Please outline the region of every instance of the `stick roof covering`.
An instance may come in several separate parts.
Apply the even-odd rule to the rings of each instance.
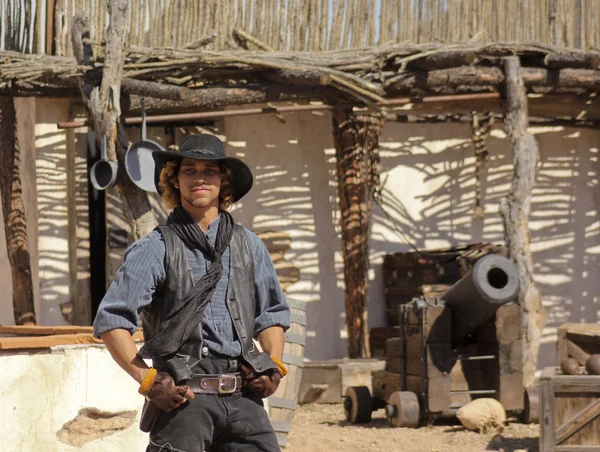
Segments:
[[[537,44],[496,43],[487,45],[459,44],[452,45],[434,44],[409,45],[396,44],[371,48],[316,52],[295,52],[182,50],[133,47],[128,48],[123,74],[123,90],[129,93],[180,100],[187,100],[201,97],[212,89],[258,90],[273,87],[294,92],[300,98],[318,97],[327,101],[342,99],[360,104],[386,104],[386,97],[439,93],[485,92],[494,91],[505,80],[500,64],[504,56],[519,55],[522,61],[524,82],[533,91],[545,93],[573,92],[582,93],[596,91],[600,88],[600,52],[587,52]],[[74,95],[77,91],[77,84],[84,74],[100,80],[103,64],[102,58],[97,58],[91,67],[77,65],[74,58],[27,54],[5,51],[0,53],[0,92],[17,95]],[[231,104],[237,103],[232,95]]]

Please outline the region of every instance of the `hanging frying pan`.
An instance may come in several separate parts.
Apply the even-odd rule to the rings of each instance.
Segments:
[[[156,192],[154,181],[154,169],[155,165],[152,156],[152,152],[157,151],[166,151],[162,146],[157,143],[146,138],[146,117],[144,104],[142,100],[141,112],[142,122],[141,140],[136,141],[128,150],[125,157],[125,168],[128,175],[135,185],[141,189],[148,192]]]
[[[95,163],[90,170],[90,182],[95,189],[100,191],[105,190],[115,184],[117,176],[118,167],[117,163],[110,161],[107,157],[107,136],[103,134],[101,144],[101,155],[100,160]]]

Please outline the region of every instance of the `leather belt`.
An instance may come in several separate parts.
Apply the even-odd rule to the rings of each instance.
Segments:
[[[243,384],[243,379],[240,373],[233,373],[229,374],[197,374],[195,375],[185,383],[191,390],[193,393],[200,394],[219,394],[219,395],[235,393],[242,390]]]

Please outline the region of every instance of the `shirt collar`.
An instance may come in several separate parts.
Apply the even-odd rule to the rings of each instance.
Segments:
[[[215,220],[211,223],[210,222],[209,228],[205,233],[211,242],[213,244],[216,239],[216,238],[220,222],[221,215],[219,212],[219,214]]]

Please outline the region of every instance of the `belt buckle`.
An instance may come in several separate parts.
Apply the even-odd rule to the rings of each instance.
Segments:
[[[218,394],[230,394],[236,391],[236,376],[219,376],[218,381]]]

